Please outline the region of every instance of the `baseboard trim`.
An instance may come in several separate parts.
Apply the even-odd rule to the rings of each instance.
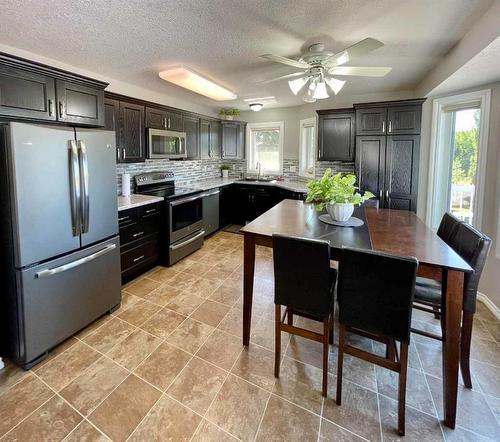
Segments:
[[[477,295],[477,299],[485,305],[499,321],[500,319],[500,310],[484,293],[478,292]]]

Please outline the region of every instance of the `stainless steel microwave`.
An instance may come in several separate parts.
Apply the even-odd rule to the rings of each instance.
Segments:
[[[148,142],[148,158],[153,159],[180,159],[187,158],[186,145],[186,133],[159,129],[147,128]]]

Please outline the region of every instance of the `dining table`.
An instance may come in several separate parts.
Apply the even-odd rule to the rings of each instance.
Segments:
[[[295,237],[328,240],[330,244],[331,259],[340,261],[343,247],[352,247],[390,253],[395,255],[416,257],[419,263],[417,275],[442,282],[443,290],[443,335],[442,339],[443,383],[443,412],[445,425],[455,429],[457,406],[460,342],[464,275],[472,271],[471,267],[449,246],[418,218],[414,212],[402,210],[356,207],[353,216],[363,221],[363,225],[358,227],[335,226],[321,221],[313,205],[307,204],[303,201],[286,199],[281,202],[251,222],[242,227],[240,231],[244,235],[243,316],[243,344],[248,347],[251,329],[252,305],[256,246],[273,247],[273,234],[281,234]]]

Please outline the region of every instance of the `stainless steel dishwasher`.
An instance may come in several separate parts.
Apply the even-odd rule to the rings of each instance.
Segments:
[[[208,191],[203,194],[203,230],[205,230],[205,237],[213,233],[219,229],[219,199],[220,189]]]

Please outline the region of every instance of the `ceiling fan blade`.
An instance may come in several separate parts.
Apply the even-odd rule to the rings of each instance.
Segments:
[[[345,66],[336,66],[329,69],[328,73],[332,75],[345,76],[355,76],[378,77],[382,77],[388,74],[393,69],[390,67],[367,67]]]
[[[384,45],[384,43],[372,38],[366,38],[338,53],[330,57],[326,62],[327,66],[336,66],[344,64],[354,58],[359,57],[368,53]]]
[[[298,68],[309,69],[310,65],[307,63],[302,61],[294,60],[289,58],[271,54],[267,54],[259,56],[261,57],[274,62],[283,64],[291,66]]]
[[[295,78],[306,77],[310,75],[306,72],[297,72],[291,74],[285,75],[272,79],[260,81],[256,84],[266,84],[281,80],[287,79],[290,78]]]

